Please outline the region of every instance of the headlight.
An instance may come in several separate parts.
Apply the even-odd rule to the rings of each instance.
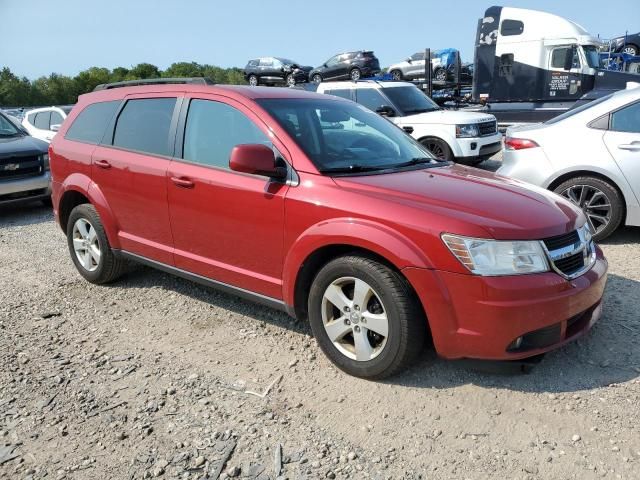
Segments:
[[[511,275],[537,273],[549,271],[549,265],[545,254],[539,241],[502,241],[471,238],[448,234],[443,234],[442,239],[450,250],[462,264],[474,274],[485,276]]]
[[[45,171],[50,169],[49,156],[48,154],[42,154],[41,157],[43,161]]]
[[[462,125],[456,125],[456,137],[460,138],[467,137],[475,137],[479,136],[479,130],[477,124],[464,124]]]

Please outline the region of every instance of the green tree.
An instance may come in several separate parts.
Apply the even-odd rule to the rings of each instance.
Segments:
[[[199,64],[195,62],[178,62],[170,65],[162,74],[163,77],[167,77],[171,78],[176,77],[180,78],[183,77],[200,77],[204,76],[203,67]]]
[[[147,63],[140,63],[130,69],[127,79],[139,79],[158,78],[162,76],[158,68],[154,65]]]
[[[11,72],[8,67],[4,67],[0,72],[0,105],[7,106],[20,106],[30,104],[32,91],[30,82],[25,77],[19,78]]]

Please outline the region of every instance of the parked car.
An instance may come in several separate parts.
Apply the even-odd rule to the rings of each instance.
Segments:
[[[97,284],[110,282],[122,274],[129,259],[278,308],[309,322],[320,347],[338,367],[353,375],[370,378],[386,377],[413,363],[429,331],[439,355],[448,358],[518,359],[546,352],[584,334],[600,316],[608,262],[593,241],[583,211],[558,195],[483,171],[436,161],[423,146],[386,120],[354,102],[295,89],[185,84],[111,88],[80,96],[78,104],[51,144],[54,210],[59,225],[66,234],[71,258],[83,278]]]
[[[391,65],[387,70],[392,76],[394,80],[416,80],[425,78],[425,51],[421,51],[413,54],[404,61]],[[449,80],[453,80],[455,72],[455,49],[445,49],[431,52],[431,60],[432,76],[433,80],[443,82]],[[461,76],[465,75],[465,70],[461,68]]]
[[[277,57],[263,57],[249,60],[244,70],[244,75],[245,79],[251,86],[284,84],[291,85],[308,81],[308,74],[312,67],[310,66],[302,66],[297,62],[283,58]]]
[[[31,110],[25,113],[21,124],[26,128],[30,135],[36,138],[49,142],[55,135],[73,107],[74,106],[67,106],[57,107],[53,106],[51,107],[39,108]]]
[[[19,125],[0,112],[0,205],[11,203],[39,200],[49,204],[51,195],[50,184],[48,146],[46,142],[33,138]]]
[[[348,52],[335,55],[329,59],[321,66],[315,68],[309,72],[309,77],[311,81],[317,84],[326,81],[345,80],[350,79],[355,81],[363,78],[373,76],[381,72],[379,61],[373,51],[356,51],[354,52]]]
[[[333,82],[319,85],[316,92],[333,95],[355,101],[375,112],[382,114],[409,134],[423,145],[438,159],[474,164],[485,160],[501,150],[502,135],[497,131],[497,122],[494,116],[486,113],[466,112],[443,109],[413,84],[405,82],[365,81],[355,82]]]
[[[7,115],[22,121],[22,120],[24,116],[24,108],[12,108],[8,109],[4,109],[3,112]]]
[[[609,236],[622,224],[640,226],[640,86],[611,94],[571,110],[544,123],[507,129],[502,167],[498,170],[498,174],[519,179],[556,192],[582,208],[594,233],[594,238],[599,241]]]
[[[640,32],[635,34],[623,35],[615,38],[610,41],[609,45],[612,52],[619,53],[625,53],[634,56],[640,55]]]

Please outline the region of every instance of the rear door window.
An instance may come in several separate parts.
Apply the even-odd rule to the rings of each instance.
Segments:
[[[50,113],[51,112],[40,112],[35,115],[34,124],[35,127],[39,129],[47,130],[49,129]]]
[[[55,111],[51,112],[49,128],[50,130],[53,125],[60,125],[62,124],[64,119],[63,118],[61,114]]]
[[[169,138],[171,122],[177,98],[146,98],[128,100],[118,118],[115,128],[113,140],[113,145],[124,149],[164,156],[171,156],[173,152]]]
[[[85,143],[98,144],[102,141],[107,126],[113,117],[120,103],[120,99],[115,101],[100,102],[89,105],[77,116],[67,131],[65,137],[66,139]]]
[[[229,169],[229,160],[232,149],[238,144],[264,144],[272,149],[272,143],[257,125],[243,113],[237,109],[225,103],[209,100],[193,99],[190,104],[187,116],[184,135],[183,160],[203,165]]]

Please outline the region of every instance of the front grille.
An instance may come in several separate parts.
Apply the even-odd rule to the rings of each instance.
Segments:
[[[569,233],[553,237],[548,238],[544,240],[545,245],[550,251],[566,247],[575,245],[580,242],[580,239],[577,230],[575,230]]]
[[[39,156],[33,156],[15,157],[16,156],[0,159],[0,181],[5,180],[11,180],[43,174],[43,163]]]
[[[580,252],[565,258],[558,260],[554,262],[555,266],[563,273],[567,275],[571,275],[582,269],[584,266],[584,256],[583,252]]]
[[[495,134],[497,131],[497,122],[498,121],[494,120],[492,121],[488,121],[480,123],[478,125],[480,136],[487,136]]]

